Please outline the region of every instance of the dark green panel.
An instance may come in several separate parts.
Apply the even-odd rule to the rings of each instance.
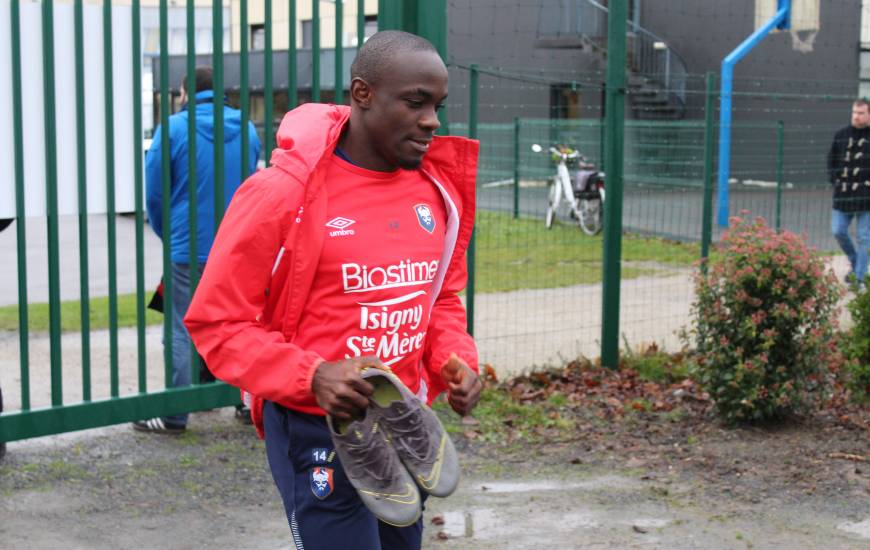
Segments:
[[[223,3],[219,0],[213,0],[213,61],[214,123],[214,144],[224,144],[224,121],[223,116],[224,98],[223,31]],[[214,211],[215,219],[214,230],[216,234],[224,213],[225,205],[224,148],[220,146],[214,146]]]
[[[55,114],[56,110],[55,93],[53,2],[45,1],[43,5],[42,16],[44,137],[45,139],[45,175],[48,247],[50,343],[51,395],[52,404],[56,406],[63,403],[62,390],[61,317],[59,279],[59,234],[57,172],[57,147]]]
[[[186,43],[187,106],[188,122],[187,126],[188,166],[188,232],[189,236],[188,263],[189,295],[191,299],[197,287],[199,278],[198,241],[198,193],[197,164],[196,93],[200,90],[196,90],[195,5],[195,0],[187,0],[186,13]],[[190,346],[190,360],[191,380],[196,384],[199,379],[199,368],[198,355],[194,347]]]
[[[272,37],[272,0],[265,0],[265,23],[264,28],[265,32],[264,73],[264,126],[265,140],[264,147],[266,166],[270,164],[272,151],[275,143],[274,110],[273,70]]]
[[[603,237],[603,269],[601,363],[610,368],[618,368],[621,266],[623,185],[624,122],[626,70],[626,0],[611,0],[609,4],[606,82],[606,148],[607,199],[605,205]]]
[[[110,358],[110,395],[119,396],[118,351],[118,315],[116,241],[115,192],[114,119],[113,84],[112,9],[112,0],[104,0],[103,11],[104,102],[105,108],[106,168],[107,236],[108,293]]]
[[[334,100],[334,104],[344,104],[343,91],[344,93],[343,77],[343,0],[337,0],[335,4],[335,40],[334,57],[335,55]]]
[[[169,130],[169,67],[168,44],[168,11],[167,0],[160,0],[160,113],[161,135],[161,158],[162,220],[163,234],[169,236],[171,229],[170,207],[171,185]],[[166,387],[170,387],[172,383],[172,300],[167,299],[163,301],[164,311],[164,334],[163,338],[164,350],[164,382]],[[169,239],[165,238],[163,242],[163,271],[164,297],[172,297],[171,254]]]
[[[250,108],[249,83],[248,20],[248,5],[247,0],[240,0],[240,49],[239,59],[240,67],[240,105],[242,126],[241,131],[241,178],[243,182],[249,175],[250,138],[249,133],[250,127],[248,123]]]
[[[466,301],[467,323],[467,332],[473,336],[474,332],[475,303],[476,263],[476,245],[475,232],[473,229],[467,251],[467,263],[468,275],[466,289],[467,297]],[[479,74],[477,64],[472,64],[470,68],[470,81],[469,86],[470,90],[469,103],[469,130],[468,137],[472,139],[477,139],[478,131],[478,90]]]
[[[239,389],[222,383],[214,383],[206,385],[165,390],[158,393],[115,398],[54,408],[37,409],[31,411],[0,415],[0,441],[12,441],[111,425],[143,419],[236,405],[240,402]]]
[[[76,84],[76,125],[78,213],[79,247],[80,311],[82,353],[82,393],[84,402],[91,400],[90,345],[90,315],[88,251],[87,188],[86,165],[86,131],[84,64],[83,39],[83,9],[82,0],[76,0],[74,7],[74,45]]]
[[[298,104],[298,87],[297,64],[297,37],[296,6],[296,0],[289,0],[289,15],[288,58],[288,109],[294,109]]]
[[[312,102],[320,102],[320,93],[321,89],[320,82],[320,67],[321,63],[320,54],[321,49],[320,38],[320,12],[319,8],[320,0],[312,0],[312,20],[311,24],[312,30],[312,71],[311,98]]]
[[[20,1],[12,0],[10,5],[11,21],[11,45],[13,113],[13,136],[14,144],[16,220],[16,235],[18,290],[19,304],[28,304],[27,288],[26,235],[25,224],[20,221],[25,219],[24,182],[23,136],[21,76],[20,41]],[[30,409],[28,308],[19,306],[19,331],[21,391],[22,410]]]
[[[143,164],[142,97],[141,71],[142,67],[141,44],[141,13],[140,0],[132,0],[132,50],[133,76],[133,153],[134,165],[136,273],[137,359],[138,390],[144,393],[147,389],[145,323],[144,246]]]

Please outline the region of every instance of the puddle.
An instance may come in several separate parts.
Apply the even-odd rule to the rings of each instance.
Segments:
[[[628,487],[630,484],[630,480],[621,477],[613,476],[605,476],[579,482],[567,483],[556,481],[520,482],[494,482],[481,484],[480,489],[488,493],[513,493],[532,492],[555,491],[563,491],[567,489],[611,489],[621,487]]]
[[[546,517],[535,518],[533,527],[527,524],[503,510],[498,511],[492,508],[476,508],[468,511],[451,511],[443,514],[444,523],[440,529],[450,538],[469,538],[475,540],[493,540],[519,538],[526,537],[532,528],[537,532],[545,531],[549,533],[570,533],[579,529],[599,527],[600,523],[589,513],[575,512]]]
[[[857,535],[862,538],[870,539],[870,519],[867,519],[861,522],[845,522],[838,525],[837,528],[842,531]]]

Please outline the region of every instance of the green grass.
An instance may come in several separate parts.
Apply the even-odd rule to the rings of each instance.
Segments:
[[[476,289],[479,294],[527,289],[553,288],[602,282],[602,236],[590,237],[582,233],[577,226],[557,223],[549,230],[544,227],[542,219],[522,218],[515,221],[510,214],[480,211],[477,218]],[[672,274],[675,269],[690,267],[699,257],[699,245],[674,242],[663,239],[624,235],[622,245],[622,279],[629,279],[645,276],[664,276]],[[136,294],[118,295],[118,327],[136,327]],[[95,297],[90,300],[90,328],[94,330],[108,329],[108,297]],[[81,331],[79,300],[70,300],[61,303],[61,331]],[[46,303],[32,303],[27,310],[29,331],[42,332],[49,330],[49,309]],[[0,307],[0,331],[18,331],[18,306]],[[161,324],[163,315],[146,309],[146,325]]]
[[[81,331],[81,321],[80,304],[78,300],[61,302],[61,331]],[[132,294],[118,295],[118,327],[136,327],[136,295]],[[108,297],[90,298],[90,326],[92,330],[107,329],[109,325],[108,302]],[[30,331],[47,331],[49,327],[49,309],[47,303],[33,303],[28,306],[28,326]],[[0,330],[7,331],[17,331],[19,320],[18,306],[0,307]],[[160,313],[146,309],[146,325],[161,324],[164,318]],[[150,294],[145,298],[150,300]]]
[[[533,442],[552,437],[552,432],[546,434],[541,430],[554,430],[567,434],[572,433],[575,423],[571,420],[562,417],[559,413],[561,400],[557,398],[549,402],[535,403],[523,403],[513,399],[507,391],[498,387],[484,389],[478,404],[474,411],[473,416],[480,424],[471,428],[480,434],[480,441],[504,445],[510,440],[517,442]],[[451,409],[442,398],[433,403],[433,408],[439,412],[446,431],[455,434],[465,432],[469,427],[462,425],[458,416],[452,413],[442,414]]]
[[[603,243],[601,235],[591,237],[583,234],[576,225],[557,224],[547,231],[541,219],[525,218],[514,220],[510,214],[481,211],[478,215],[476,225],[476,290],[485,293],[527,289],[550,288],[602,282]],[[700,245],[674,242],[659,238],[624,235],[622,245],[622,279],[628,279],[653,275],[671,275],[674,269],[691,267],[700,257]]]
[[[624,354],[624,367],[629,368],[636,371],[642,380],[663,384],[671,384],[679,382],[689,377],[691,368],[689,363],[681,358],[678,362],[669,354],[662,352],[635,354],[629,352]]]

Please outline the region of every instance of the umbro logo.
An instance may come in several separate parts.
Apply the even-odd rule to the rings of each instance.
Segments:
[[[356,222],[352,220],[339,216],[326,223],[326,226],[337,229],[345,229]]]
[[[355,231],[347,228],[357,222],[353,220],[339,216],[334,218],[325,224],[326,226],[335,229],[329,232],[330,237],[355,235]]]

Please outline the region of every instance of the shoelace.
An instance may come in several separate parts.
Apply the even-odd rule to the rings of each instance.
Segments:
[[[395,463],[390,460],[386,452],[386,445],[375,445],[375,433],[370,433],[369,437],[359,440],[354,437],[349,437],[345,448],[355,465],[363,469],[367,475],[377,481],[380,487],[388,487],[395,477]]]
[[[398,414],[390,416],[390,427],[395,436],[394,443],[398,443],[397,450],[418,462],[431,463],[433,451],[430,445],[429,435],[424,424],[423,411],[418,408],[408,407],[402,403],[392,403],[388,410]]]

